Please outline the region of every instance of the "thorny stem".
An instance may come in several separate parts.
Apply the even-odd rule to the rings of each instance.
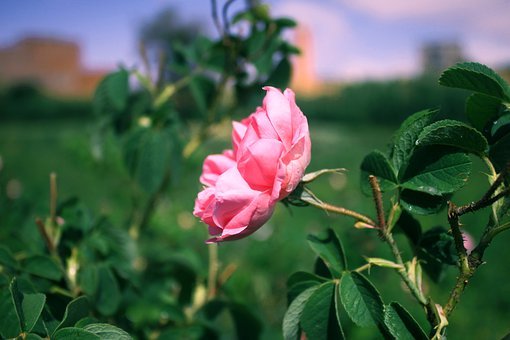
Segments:
[[[444,312],[446,317],[450,315],[458,303],[461,295],[477,269],[483,262],[483,256],[486,249],[489,245],[494,237],[501,232],[510,228],[510,223],[497,226],[496,216],[492,216],[478,244],[472,252],[468,255],[463,243],[463,238],[460,229],[460,224],[459,217],[469,212],[473,212],[489,206],[510,193],[509,187],[495,195],[494,194],[502,183],[509,170],[510,164],[506,164],[508,165],[501,171],[485,194],[479,201],[463,206],[458,207],[450,202],[448,212],[448,219],[459,258],[459,274],[456,283],[444,308]]]
[[[391,232],[392,231],[387,231],[381,190],[377,178],[371,175],[369,179],[377,212],[378,220],[378,228],[384,241],[388,244],[397,264],[398,264],[403,268],[397,270],[401,278],[413,295],[422,306],[426,307],[428,302],[421,290],[411,279],[405,265],[396,241],[395,241]]]

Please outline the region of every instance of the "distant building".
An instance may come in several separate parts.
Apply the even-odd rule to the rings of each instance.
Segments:
[[[424,45],[421,52],[422,56],[422,69],[423,73],[438,74],[445,70],[447,68],[455,64],[464,60],[464,57],[461,45],[456,42],[432,42]]]
[[[49,94],[64,97],[90,98],[101,78],[106,74],[106,70],[85,70],[81,64],[79,47],[76,43],[53,38],[31,37],[20,40],[12,46],[0,49],[0,86],[23,82],[28,82],[40,87]]]
[[[294,43],[301,51],[300,55],[293,57],[293,66],[291,84],[291,88],[300,94],[312,96],[317,94],[321,89],[321,82],[318,77],[315,68],[315,59],[312,33],[306,26],[300,25],[294,30]]]

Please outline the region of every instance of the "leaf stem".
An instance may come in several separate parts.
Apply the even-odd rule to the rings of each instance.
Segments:
[[[334,213],[351,217],[355,219],[366,223],[374,227],[376,224],[372,219],[360,213],[338,206],[327,203],[324,202],[315,196],[309,189],[305,187],[304,190],[310,197],[303,196],[299,199],[313,206],[329,212],[333,212]]]

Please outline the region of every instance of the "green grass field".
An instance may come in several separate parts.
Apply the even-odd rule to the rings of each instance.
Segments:
[[[120,153],[112,138],[106,138],[100,160],[92,156],[94,123],[87,121],[4,122],[0,127],[0,151],[3,167],[0,171],[1,184],[15,179],[21,183],[22,193],[21,199],[31,203],[29,213],[22,219],[24,228],[32,228],[34,217],[48,214],[49,172],[58,173],[59,200],[76,195],[96,215],[107,214],[116,225],[124,227],[131,208],[133,184],[123,167]],[[352,269],[364,263],[362,256],[382,257],[389,253],[373,232],[354,229],[350,218],[329,215],[309,207],[287,209],[281,204],[267,225],[249,238],[220,245],[220,257],[223,268],[232,263],[238,268],[224,286],[233,299],[250,302],[266,326],[266,338],[280,339],[281,321],[286,308],[286,280],[296,270],[312,270],[314,258],[306,242],[306,235],[329,226],[337,230],[343,241]],[[324,200],[375,216],[371,199],[362,195],[359,189],[359,166],[364,156],[376,147],[384,152],[393,132],[390,128],[349,126],[311,121],[310,125],[313,148],[309,171],[325,168],[346,168],[345,174],[321,178],[312,185],[314,192]],[[450,339],[498,339],[510,331],[510,288],[508,284],[509,234],[497,239],[486,255],[487,265],[482,267],[473,279],[451,319]],[[187,249],[200,255],[204,274],[207,250],[203,242],[207,237],[206,227],[192,216],[194,198],[200,187],[198,180],[203,159],[209,153],[219,153],[230,143],[225,137],[216,137],[200,148],[180,170],[169,191],[159,206],[148,231],[160,233],[170,251]],[[388,270],[374,269],[370,272],[386,303],[398,300],[412,311],[422,324],[426,323],[419,308],[401,287],[396,275]],[[466,190],[452,199],[460,204],[475,200],[486,186],[482,165],[476,161],[472,178]],[[475,237],[480,234],[487,217],[487,212],[467,217],[464,221],[466,227]],[[370,330],[355,329],[347,322],[346,332],[349,339],[368,339],[374,337]],[[439,217],[421,219],[425,226],[431,227],[440,223],[446,225],[446,212]],[[442,288],[427,281],[427,288],[436,295]],[[444,284],[450,286],[456,273],[452,267]],[[443,288],[437,300],[443,304],[447,297]],[[404,245],[406,251],[405,240],[398,238]]]

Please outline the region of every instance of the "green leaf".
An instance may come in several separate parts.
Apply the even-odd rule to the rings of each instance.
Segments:
[[[497,141],[494,145],[491,146],[489,154],[489,157],[492,163],[494,164],[496,171],[500,172],[506,165],[510,160],[510,132]]]
[[[362,189],[365,194],[371,194],[371,187],[369,183],[368,176],[373,175],[377,177],[382,191],[389,191],[394,189],[397,187],[398,183],[395,170],[386,156],[382,152],[375,150],[366,156],[363,160],[361,166],[362,175],[361,176],[361,185]]]
[[[11,294],[9,289],[1,290],[0,291],[0,337],[7,338],[16,338],[22,331]]]
[[[292,66],[288,58],[282,58],[273,71],[265,83],[270,86],[277,87],[275,88],[283,89],[287,87],[290,81],[292,72]]]
[[[100,313],[106,316],[113,315],[119,307],[121,300],[121,296],[120,291],[117,280],[114,276],[110,268],[103,266],[98,269],[98,287],[95,306]]]
[[[43,338],[42,338],[37,334],[33,333],[29,333],[29,335],[28,333],[25,339],[28,340],[43,340]]]
[[[403,190],[400,194],[400,203],[404,209],[413,214],[426,215],[437,213],[445,207],[448,197],[444,196],[438,196],[412,190]]]
[[[67,306],[64,315],[63,319],[57,327],[55,331],[57,331],[62,328],[75,326],[78,321],[84,318],[88,315],[89,311],[89,304],[87,296],[81,296],[71,301]]]
[[[456,265],[457,261],[457,256],[452,235],[445,229],[441,227],[436,227],[424,232],[416,248],[416,256],[420,259],[423,269],[434,282],[440,282],[444,276],[445,270],[450,265]]]
[[[455,147],[477,155],[482,156],[488,151],[488,143],[484,136],[479,132],[473,128],[461,122],[453,120],[441,120],[426,126],[420,134],[416,142],[417,146],[439,145],[443,145]]]
[[[455,192],[464,186],[469,177],[472,163],[469,157],[465,154],[461,152],[452,152],[452,150],[436,147],[428,147],[417,151],[414,155],[403,177],[401,185],[404,188],[426,193],[437,196]]]
[[[366,326],[381,325],[384,320],[384,305],[379,293],[369,280],[362,275],[356,272],[345,272],[341,279],[340,286],[340,290],[341,300],[345,310],[353,322],[360,326]]]
[[[332,229],[328,228],[325,235],[324,234],[318,237],[310,234],[307,239],[310,246],[313,250],[325,263],[328,267],[332,275],[339,278],[344,270],[347,268],[347,264],[345,254],[340,240],[336,234]]]
[[[98,285],[98,269],[96,265],[90,264],[81,267],[80,268],[77,274],[77,278],[79,286],[84,293],[92,296],[96,293]]]
[[[54,259],[48,256],[40,255],[33,255],[35,256],[28,257],[23,263],[24,270],[29,273],[37,276],[56,281],[59,281],[62,277],[62,272],[59,266]]]
[[[163,181],[165,174],[170,163],[172,148],[172,140],[169,134],[166,130],[161,130],[143,129],[141,128],[129,134],[124,145],[124,159],[130,174],[140,185],[146,192],[153,193],[157,190]]]
[[[61,329],[54,334],[51,339],[54,340],[68,340],[72,339],[87,340],[100,340],[101,338],[97,335],[93,333],[81,328],[71,327],[67,327]]]
[[[329,281],[318,287],[307,300],[300,319],[300,323],[303,331],[306,335],[307,339],[343,339],[344,335],[336,316],[335,305],[335,290],[336,285],[333,281]]]
[[[439,83],[444,86],[445,86],[470,90],[504,100],[510,100],[510,91],[507,84],[498,74],[488,67],[478,63],[466,62],[464,63],[459,63],[448,69],[440,76]]]
[[[479,131],[484,132],[486,126],[493,120],[499,116],[505,107],[499,99],[489,96],[483,94],[475,93],[468,97],[466,104],[466,114],[468,118],[470,123]]]
[[[297,26],[297,25],[296,21],[290,18],[284,17],[280,17],[282,18],[278,18],[273,21],[277,26],[277,27],[281,29],[284,28],[292,28]]]
[[[23,293],[19,290],[16,278],[13,278],[10,285],[9,290],[11,294],[12,301],[14,306],[16,315],[18,319],[20,328],[24,331],[26,328],[26,324],[23,309],[22,302],[23,304]]]
[[[390,305],[386,306],[384,320],[385,324],[389,330],[389,331],[396,339],[403,340],[428,340],[427,336],[420,326],[416,321],[403,306],[396,302],[392,302]]]
[[[44,307],[46,299],[46,295],[39,293],[34,294],[23,294],[22,308],[24,316],[25,324],[25,331],[29,332],[32,330],[40,316]]]
[[[239,303],[235,303],[229,302],[228,307],[229,311],[234,322],[235,327],[238,340],[239,339],[256,340],[260,338],[262,333],[262,325],[260,320],[256,317],[248,306]]]
[[[422,234],[420,222],[416,219],[407,211],[402,211],[398,221],[397,220],[395,231],[399,231],[405,234],[406,236],[411,242],[414,245],[418,244]]]
[[[312,294],[317,290],[319,286],[315,286],[309,288],[300,294],[297,298],[293,300],[286,312],[283,319],[283,336],[285,340],[297,340],[300,334],[300,330],[299,325],[301,316],[306,303]]]
[[[11,281],[10,287],[10,291],[13,303],[20,327],[22,331],[27,332],[31,331],[42,313],[46,299],[45,295],[40,293],[28,294],[23,293],[19,290],[16,278]]]
[[[415,147],[415,143],[424,127],[431,123],[432,120],[438,111],[436,110],[426,110],[415,113],[404,121],[394,137],[394,144],[392,152],[392,159],[394,167],[396,170],[399,178],[403,174]]]
[[[189,87],[195,101],[195,103],[199,111],[204,115],[205,115],[210,105],[211,101],[214,96],[215,86],[214,82],[210,78],[203,76],[194,76],[190,82]]]
[[[101,323],[97,323],[93,324],[85,325],[84,330],[85,330],[96,335],[102,340],[131,340],[132,338],[128,333],[121,329],[112,325]]]
[[[507,133],[510,133],[510,110],[505,109],[502,113],[502,114],[498,119],[494,121],[490,130],[491,136],[493,140],[497,140]]]
[[[356,272],[345,272],[342,276],[340,283],[340,297],[345,310],[354,323],[362,327],[378,325],[382,323],[384,318],[384,305],[378,291],[366,277]]]
[[[115,114],[124,109],[127,103],[129,91],[129,81],[128,83],[129,73],[125,70],[119,70],[119,71],[111,73],[103,78],[96,89],[93,101],[93,109],[96,114],[104,115]]]
[[[0,246],[0,265],[6,266],[12,268],[10,269],[15,269],[19,268],[18,262],[17,261],[12,254],[9,249],[3,246]]]
[[[289,303],[293,301],[296,297],[304,291],[309,288],[323,283],[325,279],[311,273],[305,272],[300,271],[300,272],[293,273],[287,281],[287,296]]]

